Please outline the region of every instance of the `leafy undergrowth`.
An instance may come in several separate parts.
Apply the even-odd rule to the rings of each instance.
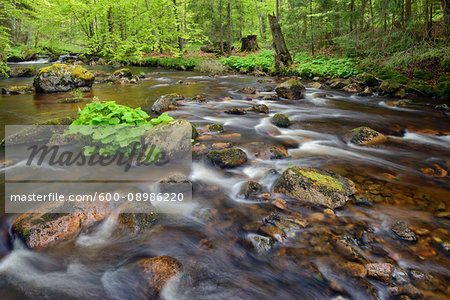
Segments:
[[[143,58],[135,56],[126,59],[121,62],[132,65],[151,67],[161,67],[166,69],[187,70],[193,70],[200,59],[198,58],[192,58],[188,59],[182,58],[157,57],[145,57]]]
[[[78,119],[73,122],[66,133],[66,135],[81,135],[87,143],[83,149],[86,156],[98,154],[102,156],[121,154],[128,156],[134,151],[143,149],[141,141],[142,135],[153,126],[170,121],[175,119],[164,113],[157,118],[149,119],[148,114],[139,108],[133,109],[129,107],[117,104],[113,101],[107,102],[94,102],[89,104],[82,110],[78,114]],[[157,161],[159,150],[155,148],[148,148],[144,154],[147,162],[152,162]],[[92,125],[90,126],[77,126],[79,125]],[[104,126],[106,125],[116,125],[114,126]]]
[[[306,53],[300,53],[296,55],[295,60],[296,64],[294,68],[295,72],[300,76],[310,78],[317,76],[321,77],[344,78],[354,76],[362,72],[362,69],[358,67],[359,60],[354,58],[339,58],[327,55],[317,55],[313,56]]]
[[[257,54],[253,54],[246,56],[231,56],[227,58],[221,58],[220,61],[226,66],[233,70],[239,71],[244,73],[257,71],[268,72],[272,68],[274,64],[273,51],[271,50],[263,49]]]

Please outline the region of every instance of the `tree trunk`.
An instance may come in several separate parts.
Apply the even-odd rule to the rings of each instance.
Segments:
[[[310,21],[311,41],[311,51],[313,56],[314,54],[314,34],[313,30],[314,26],[313,25],[313,17],[312,4],[312,0],[310,0]],[[353,0],[352,1],[353,3]]]
[[[449,38],[450,34],[450,0],[442,0],[443,4],[444,21],[446,29],[446,35],[447,39]]]
[[[259,30],[260,34],[262,40],[264,40],[263,34],[262,31],[261,21],[258,5],[256,0],[254,0],[257,14],[259,26]]]
[[[232,10],[231,0],[228,0],[227,12],[228,22],[228,41],[227,50],[228,56],[231,56],[232,48],[232,14],[231,10]]]
[[[374,18],[373,9],[373,5],[372,0],[369,0],[370,9],[371,25],[373,28]]]
[[[351,0],[350,5],[351,16],[350,17],[350,32],[354,31],[353,30],[353,20],[354,4],[354,0]],[[311,4],[311,0],[310,1],[310,6]]]
[[[29,24],[28,32],[27,47],[29,49],[31,49],[32,35],[32,26],[33,25]]]
[[[365,16],[366,2],[366,0],[361,0],[361,12],[360,27],[360,31],[364,30],[365,24],[365,19],[364,21]]]
[[[273,46],[275,51],[274,59],[275,57],[275,68],[284,68],[289,67],[292,63],[292,59],[285,42],[284,36],[282,32],[281,28],[275,15],[268,15],[269,23],[271,30],[273,42]]]
[[[278,21],[280,17],[279,8],[279,0],[276,0],[276,17]]]
[[[219,14],[220,32],[220,53],[222,54],[224,53],[223,40],[223,32],[222,15],[222,0],[220,0],[219,3]]]
[[[411,15],[411,0],[406,0],[405,3],[405,25],[407,25],[410,19]]]
[[[255,35],[249,35],[247,36],[242,38],[241,41],[242,45],[241,46],[241,51],[244,52],[250,52],[257,51],[259,48],[257,41],[257,36]]]

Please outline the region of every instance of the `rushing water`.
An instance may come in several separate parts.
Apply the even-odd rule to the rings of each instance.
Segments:
[[[416,270],[431,273],[436,282],[435,286],[414,282],[426,296],[433,296],[443,299],[450,296],[448,286],[450,271],[449,253],[442,244],[450,241],[449,221],[437,215],[448,210],[450,205],[449,176],[442,178],[429,178],[419,170],[437,164],[450,171],[450,134],[449,116],[441,111],[387,107],[385,98],[356,96],[341,92],[307,88],[305,99],[297,101],[248,100],[236,90],[245,87],[275,86],[271,79],[239,75],[211,77],[193,72],[170,71],[137,67],[131,68],[134,74],[143,73],[152,78],[135,85],[95,84],[91,93],[86,93],[85,98],[97,97],[133,107],[139,106],[148,111],[155,99],[164,94],[178,93],[187,98],[202,94],[208,102],[185,101],[179,110],[169,112],[172,116],[186,119],[202,128],[206,124],[223,123],[228,133],[239,133],[242,137],[232,137],[232,143],[246,151],[252,162],[227,172],[214,168],[202,160],[194,160],[191,177],[194,183],[194,205],[188,210],[168,211],[149,232],[138,235],[130,235],[116,229],[114,215],[73,240],[43,251],[29,251],[19,241],[9,242],[9,228],[15,216],[2,214],[0,223],[0,299],[44,298],[49,299],[139,299],[134,282],[124,265],[138,257],[168,255],[182,261],[186,275],[167,284],[162,294],[165,299],[324,299],[342,296],[353,299],[389,298],[388,285],[375,280],[355,278],[338,267],[350,258],[336,249],[333,236],[348,239],[373,262],[389,262],[407,271]],[[332,217],[322,214],[323,209],[288,201],[284,214],[299,215],[310,223],[306,228],[289,233],[286,239],[277,243],[268,251],[257,253],[248,246],[249,235],[258,233],[252,224],[260,222],[276,209],[269,203],[243,200],[238,193],[242,184],[249,179],[258,181],[270,192],[277,175],[267,175],[272,168],[281,173],[290,165],[329,168],[355,181],[359,194],[373,202],[373,206],[359,206],[349,203]],[[86,104],[56,104],[57,100],[68,98],[71,94],[0,95],[0,124],[28,124],[60,116],[73,115]],[[360,126],[368,126],[387,135],[390,141],[383,146],[359,147],[346,142],[348,130]],[[264,160],[254,156],[254,142],[287,146],[290,158],[278,160]],[[394,238],[390,228],[398,220],[405,221],[420,234],[418,243],[403,242]],[[222,112],[230,107],[248,107],[253,104],[266,104],[270,110],[269,115],[250,113],[244,116],[229,115]],[[289,129],[278,129],[269,123],[270,117],[278,112],[286,113],[294,123]],[[30,78],[0,80],[0,86],[30,84]],[[232,101],[221,101],[225,97],[232,97]],[[106,72],[113,68],[97,67]]]

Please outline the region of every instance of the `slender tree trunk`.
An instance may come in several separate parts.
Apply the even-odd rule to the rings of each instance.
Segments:
[[[213,36],[214,30],[214,0],[211,0],[211,30],[210,28],[211,32],[210,31],[211,35],[212,36]]]
[[[374,23],[374,18],[373,9],[373,5],[372,0],[369,0],[370,10],[371,23],[371,27],[373,27]]]
[[[219,0],[219,10],[220,16],[219,14],[220,31],[220,49],[222,55],[224,53],[223,40],[223,32],[222,15],[222,0]]]
[[[279,6],[279,0],[276,0],[276,17],[278,21],[280,19]]]
[[[27,47],[29,49],[31,49],[32,35],[32,26],[33,25],[29,24],[28,32]]]
[[[314,29],[313,23],[313,19],[312,0],[310,0],[310,23],[311,41],[311,51],[313,56],[314,54],[314,36],[313,27]],[[353,3],[353,0],[352,1]]]
[[[407,25],[410,19],[411,15],[411,0],[406,0],[405,3],[405,25]]]
[[[353,30],[353,22],[354,6],[354,0],[351,0],[350,5],[351,16],[350,17],[350,32],[354,31]],[[311,4],[311,0],[310,1],[310,6]]]
[[[284,68],[289,67],[292,63],[292,59],[285,42],[284,36],[282,32],[281,28],[275,15],[268,15],[269,23],[271,30],[273,42],[273,46],[275,51],[274,59],[275,57],[275,68]]]
[[[446,34],[447,40],[450,36],[450,0],[442,0],[443,11],[444,15],[444,21],[446,28]]]
[[[360,25],[360,29],[361,31],[364,30],[365,24],[365,14],[366,4],[366,0],[361,0],[361,14]]]
[[[262,40],[264,40],[264,37],[262,31],[261,21],[258,5],[256,0],[254,0],[257,14],[259,26],[259,32]]]
[[[231,0],[228,0],[227,12],[228,22],[228,41],[227,50],[228,56],[231,56],[232,44],[232,10],[232,5]]]

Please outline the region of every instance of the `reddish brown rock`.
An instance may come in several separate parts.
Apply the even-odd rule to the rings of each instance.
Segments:
[[[365,266],[367,271],[367,275],[370,277],[383,281],[387,282],[391,279],[393,270],[394,268],[392,264],[386,263],[372,263],[370,264],[366,264]]]

